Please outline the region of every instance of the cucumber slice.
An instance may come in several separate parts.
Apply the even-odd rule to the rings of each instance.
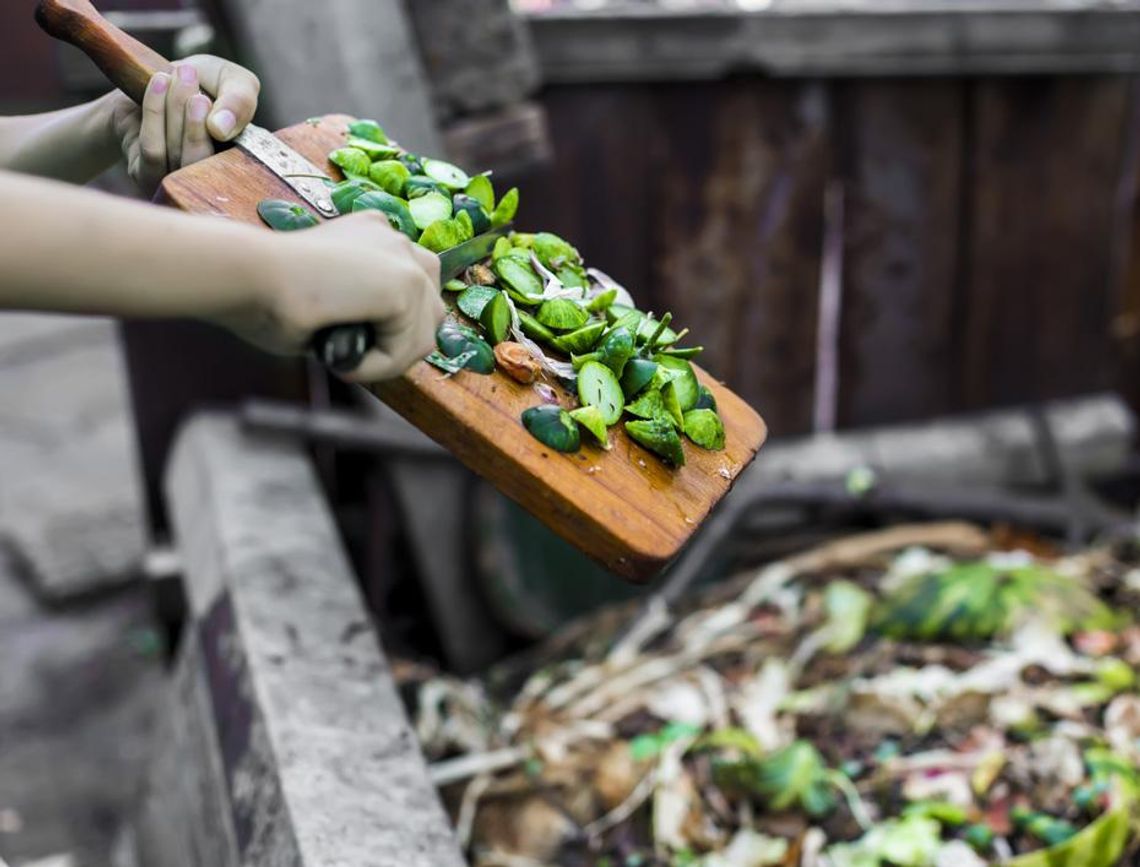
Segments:
[[[465,189],[470,182],[470,177],[460,168],[450,163],[440,160],[426,158],[422,160],[423,171],[425,175],[452,190],[461,191]]]
[[[593,435],[604,450],[610,450],[611,446],[608,434],[608,429],[600,409],[592,404],[570,411],[569,415],[585,429]]]
[[[586,325],[574,331],[555,338],[551,342],[554,347],[568,354],[583,353],[594,348],[606,327],[604,322],[595,322]]]
[[[481,316],[486,305],[499,293],[495,288],[478,285],[474,285],[469,287],[457,297],[456,304],[460,311],[473,320],[478,321]]]
[[[405,194],[409,200],[417,198],[432,192],[437,192],[450,198],[450,194],[446,187],[425,176],[413,173],[406,182]],[[407,163],[401,160],[402,164],[406,167]]]
[[[671,421],[678,429],[682,429],[684,424],[684,415],[677,396],[676,379],[668,383],[662,388],[661,392],[664,407]]]
[[[457,293],[461,293],[467,289],[468,285],[462,279],[455,278],[445,282],[442,287],[445,291]]]
[[[682,442],[674,427],[668,422],[663,420],[639,420],[626,422],[625,429],[634,441],[658,455],[677,467],[684,466],[685,460]]]
[[[559,331],[572,331],[583,327],[589,319],[589,315],[585,309],[569,298],[557,298],[543,302],[536,315],[540,322],[550,328]]]
[[[459,193],[453,196],[452,202],[456,213],[465,212],[469,215],[472,221],[474,234],[480,234],[489,231],[491,227],[490,218],[477,199],[465,194]]]
[[[494,297],[485,305],[479,318],[480,322],[486,331],[492,345],[496,345],[504,341],[510,333],[511,319],[510,305],[505,294],[500,291],[495,293]]]
[[[610,289],[599,294],[589,301],[587,308],[591,313],[601,313],[612,306],[617,296],[617,289]],[[563,280],[563,285],[569,285]]]
[[[367,119],[360,119],[349,124],[348,131],[351,136],[360,138],[376,144],[387,145],[389,140],[384,130],[375,120]]]
[[[489,374],[494,370],[495,362],[493,350],[489,344],[480,337],[476,331],[449,318],[442,323],[436,333],[436,341],[439,351],[448,358],[455,358],[470,353],[470,359],[464,364],[465,368],[481,374]]]
[[[402,200],[381,190],[368,191],[354,199],[352,206],[353,213],[368,210],[376,210],[385,214],[391,227],[403,233],[414,241],[420,236],[414,223],[413,216],[408,207]]]
[[[394,196],[403,197],[406,192],[406,184],[410,178],[410,174],[407,168],[397,160],[382,160],[372,164],[369,173],[369,178],[383,190]]]
[[[519,325],[524,334],[534,340],[550,343],[555,338],[555,334],[549,329],[541,323],[530,313],[522,309],[515,308],[519,319]]]
[[[368,154],[361,149],[353,147],[341,147],[329,154],[329,160],[335,165],[342,169],[346,176],[367,177],[371,166],[371,160]]]
[[[482,174],[472,177],[465,190],[466,194],[477,200],[488,213],[493,212],[495,204],[493,185],[487,174]]]
[[[601,362],[601,353],[596,351],[580,355],[571,354],[571,359],[573,368],[576,372],[580,370],[582,366],[588,362],[592,361]]]
[[[672,424],[671,415],[666,407],[661,391],[655,389],[651,389],[646,391],[633,402],[624,408],[627,413],[640,418],[650,420],[656,419]]]
[[[711,409],[693,409],[683,415],[683,429],[686,436],[697,445],[708,450],[722,450],[725,445],[725,433],[722,421],[716,412]]]
[[[607,319],[612,323],[616,323],[620,319],[630,317],[638,321],[645,318],[645,314],[631,306],[619,303],[612,303],[606,310]]]
[[[518,189],[512,187],[499,201],[491,215],[492,225],[496,228],[510,223],[516,216],[519,204],[519,194]]]
[[[580,434],[576,423],[566,411],[555,405],[544,405],[525,410],[522,414],[521,419],[524,426],[533,436],[546,446],[557,451],[568,453],[577,451],[580,446]]]
[[[282,200],[267,199],[260,202],[257,207],[258,214],[265,223],[271,228],[278,231],[291,231],[308,228],[318,225],[319,219],[305,207],[293,202]]]
[[[342,181],[331,188],[331,198],[339,214],[351,213],[354,200],[366,192],[380,190],[378,186],[367,179],[357,178]]]
[[[409,169],[413,176],[423,176],[423,162],[421,157],[411,152],[404,152],[398,154],[397,158]]]
[[[690,363],[685,359],[658,353],[654,358],[662,367],[673,373],[672,383],[676,390],[681,409],[686,412],[696,407],[700,394],[700,385]]]
[[[371,141],[367,139],[355,136],[351,136],[347,138],[346,146],[354,148],[363,151],[372,159],[385,159],[395,157],[399,152],[399,148],[390,144],[384,144]]]
[[[715,411],[717,407],[716,399],[712,392],[705,386],[701,385],[699,391],[699,396],[695,409],[710,409]]]
[[[507,289],[512,291],[512,296],[524,303],[532,305],[542,302],[543,284],[529,263],[521,262],[508,256],[504,256],[493,262],[493,269]]]
[[[627,399],[631,399],[644,390],[655,379],[659,366],[656,362],[650,360],[638,358],[631,358],[627,363],[623,372],[621,380],[622,389]]]
[[[634,354],[635,350],[633,336],[625,327],[612,328],[600,343],[601,361],[614,372],[617,377],[622,377],[627,364]]]
[[[624,399],[618,379],[609,368],[597,362],[591,361],[584,364],[578,373],[577,384],[578,395],[584,405],[597,406],[606,425],[613,425],[620,419],[623,408]]]
[[[450,218],[452,214],[452,204],[450,198],[438,192],[430,192],[409,202],[408,207],[415,224],[420,230],[426,230],[432,223]]]

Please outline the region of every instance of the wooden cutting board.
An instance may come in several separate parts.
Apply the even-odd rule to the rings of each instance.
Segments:
[[[451,378],[422,361],[399,379],[373,386],[370,391],[549,526],[554,531],[622,577],[647,581],[675,556],[753,458],[767,435],[764,423],[749,406],[698,368],[697,376],[714,393],[726,432],[726,448],[716,453],[685,443],[687,466],[674,470],[632,442],[620,426],[611,429],[612,450],[606,451],[584,439],[581,452],[569,455],[551,451],[529,435],[520,422],[521,412],[542,402],[532,387],[520,385],[498,371],[486,376],[464,371]],[[233,219],[261,226],[256,204],[269,197],[299,201],[293,190],[248,154],[234,148],[168,176],[156,197],[159,202],[192,213]],[[169,62],[102,18],[89,0],[39,0],[36,18],[47,32],[84,50],[116,85],[138,100],[154,72],[170,68]],[[332,115],[282,130],[278,137],[335,178],[340,171],[326,160],[327,153],[344,143],[349,117]],[[527,228],[525,196],[521,212],[521,225]]]
[[[465,371],[450,378],[422,361],[401,378],[369,387],[375,395],[571,543],[616,573],[635,582],[650,579],[675,556],[753,458],[766,437],[766,425],[754,410],[695,364],[699,380],[713,391],[725,427],[727,448],[719,452],[704,451],[685,441],[686,466],[673,470],[629,439],[620,425],[611,429],[612,449],[606,452],[583,436],[583,448],[576,454],[561,454],[542,446],[519,422],[522,411],[541,402],[532,387],[521,385],[498,371],[488,376]],[[223,216],[261,226],[255,207],[264,198],[298,199],[289,188],[242,152],[231,150],[169,176],[159,192],[159,201],[190,212]],[[278,137],[333,176],[341,177],[325,155],[344,143],[349,117],[332,115],[281,130]],[[522,198],[518,224],[526,226],[526,197]]]

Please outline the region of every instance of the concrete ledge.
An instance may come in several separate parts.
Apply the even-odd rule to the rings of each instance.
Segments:
[[[543,13],[528,18],[544,81],[551,83],[645,80],[702,80],[748,71],[780,76],[831,76],[1119,73],[1140,71],[1140,3],[1130,0],[1105,4],[1096,0],[1006,0],[997,3],[949,0],[775,0],[769,3],[750,3],[750,11],[737,8],[659,9],[650,4],[618,4],[598,10]]]
[[[463,860],[412,734],[309,460],[296,446],[241,433],[232,418],[209,414],[194,419],[182,433],[171,462],[167,489],[192,611],[170,701],[167,743],[160,744],[137,830],[141,863],[165,865],[332,865],[348,867],[387,865],[463,865]]]

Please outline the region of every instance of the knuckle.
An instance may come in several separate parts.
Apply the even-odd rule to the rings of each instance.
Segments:
[[[140,144],[139,150],[141,159],[146,163],[154,165],[162,164],[166,164],[167,154],[165,147],[152,141],[143,140]]]

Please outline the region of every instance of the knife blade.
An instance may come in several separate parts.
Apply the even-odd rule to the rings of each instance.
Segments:
[[[350,372],[358,367],[366,354],[376,345],[376,328],[370,323],[353,323],[326,327],[315,333],[311,345],[312,351],[321,362],[332,371],[339,373]],[[445,251],[439,255],[441,271],[441,285],[460,274],[467,268],[490,257],[497,240],[508,235],[514,224],[508,224],[499,228],[475,237]]]
[[[277,176],[323,216],[329,218],[337,216],[338,212],[332,200],[330,190],[324,180],[331,180],[326,174],[272,133],[253,124],[249,124],[241,134],[234,140],[234,144],[251,156]]]

